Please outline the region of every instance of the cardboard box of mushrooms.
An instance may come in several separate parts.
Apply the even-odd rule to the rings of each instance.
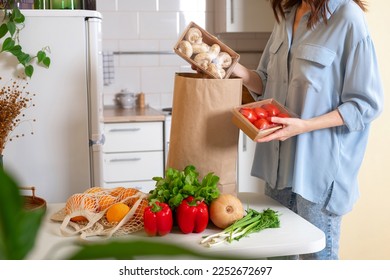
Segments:
[[[225,79],[229,78],[240,57],[236,52],[205,30],[193,22],[191,22],[186,28],[174,47],[174,52],[180,56],[195,67],[213,78],[220,79]]]

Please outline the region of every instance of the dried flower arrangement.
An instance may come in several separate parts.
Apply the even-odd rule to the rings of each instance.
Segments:
[[[7,143],[8,142],[20,137],[24,137],[26,135],[24,133],[20,134],[14,134],[15,128],[23,122],[26,121],[31,122],[29,121],[35,122],[35,119],[29,120],[25,120],[25,114],[22,112],[26,109],[30,107],[34,107],[33,98],[35,95],[26,90],[28,83],[25,79],[20,79],[20,81],[10,81],[8,85],[3,85],[0,89],[0,155],[2,155],[4,150]],[[30,134],[33,134],[33,130],[31,130]],[[0,76],[0,82],[2,79]]]

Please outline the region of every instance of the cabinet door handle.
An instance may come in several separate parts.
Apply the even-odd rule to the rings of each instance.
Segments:
[[[121,129],[118,128],[114,129],[110,129],[109,132],[133,132],[138,131],[142,128],[127,128]]]
[[[230,0],[231,9],[230,10],[230,19],[232,25],[234,22],[234,0]]]
[[[141,160],[141,158],[137,158],[139,157],[135,158],[129,158],[115,159],[111,159],[110,162],[132,162]]]

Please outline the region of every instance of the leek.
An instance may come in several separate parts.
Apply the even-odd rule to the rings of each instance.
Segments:
[[[235,240],[237,241],[246,236],[252,233],[261,231],[267,228],[277,228],[280,226],[279,213],[269,208],[260,212],[250,208],[246,210],[247,214],[242,218],[238,220],[228,227],[221,232],[207,236],[202,239],[200,243],[208,247],[216,246],[225,242],[230,243]]]

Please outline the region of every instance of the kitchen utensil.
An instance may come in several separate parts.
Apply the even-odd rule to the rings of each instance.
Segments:
[[[122,108],[130,108],[134,107],[135,101],[136,99],[134,93],[126,92],[127,91],[123,91],[121,92],[116,94],[115,97],[115,101],[118,106]]]
[[[141,92],[142,93],[140,93],[137,95],[138,99],[137,98],[138,103],[138,107],[140,108],[144,108],[145,106],[145,94]]]

